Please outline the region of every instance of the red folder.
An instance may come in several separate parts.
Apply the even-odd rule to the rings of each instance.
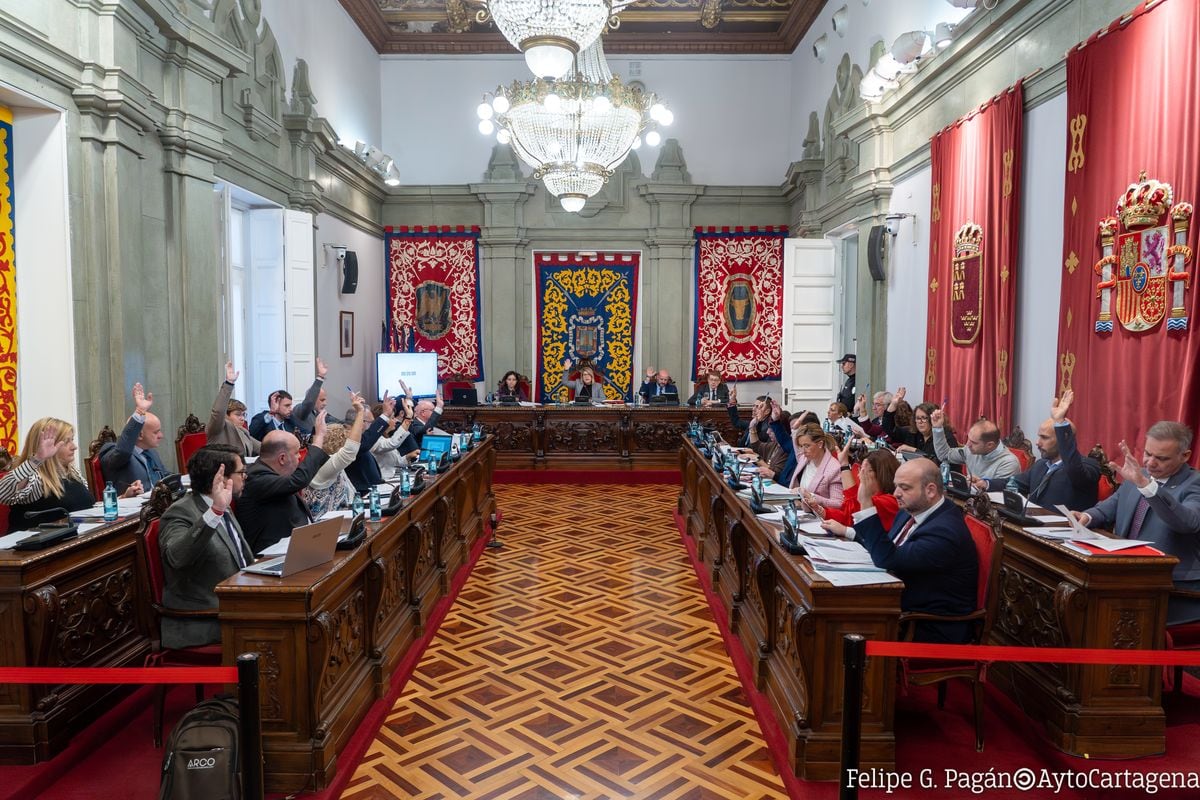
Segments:
[[[1096,547],[1090,545],[1083,541],[1072,540],[1072,543],[1085,549],[1090,553],[1095,555],[1114,556],[1164,556],[1166,554],[1148,544],[1116,551],[1109,551]]]

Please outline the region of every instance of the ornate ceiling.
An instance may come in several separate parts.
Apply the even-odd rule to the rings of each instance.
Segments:
[[[791,54],[825,4],[825,0],[639,0],[620,13],[620,28],[605,35],[604,46],[606,53],[648,54],[671,53],[762,54]],[[490,22],[478,24],[475,14],[481,5],[463,0],[339,0],[378,52],[389,54],[475,54],[516,52]]]

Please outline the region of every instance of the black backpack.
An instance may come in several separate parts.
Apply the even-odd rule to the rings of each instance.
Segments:
[[[237,699],[229,695],[220,695],[200,702],[182,717],[168,740],[162,768],[159,800],[239,800],[243,797],[239,739],[239,716]]]

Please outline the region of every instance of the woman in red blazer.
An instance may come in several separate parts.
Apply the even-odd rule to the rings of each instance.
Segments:
[[[805,502],[813,507],[841,508],[845,499],[839,469],[836,441],[817,424],[805,424],[796,429],[794,436],[797,461],[790,487],[794,491],[802,496]]]
[[[870,497],[883,525],[889,530],[898,512],[898,504],[894,494],[894,476],[900,463],[892,452],[884,450],[873,451],[860,463],[857,481],[849,465],[848,451],[844,448],[839,453],[845,501],[841,509],[816,509],[819,515],[833,524],[841,527],[841,531],[831,529],[836,535],[843,535],[845,527],[853,526],[852,515],[860,511],[864,497]]]

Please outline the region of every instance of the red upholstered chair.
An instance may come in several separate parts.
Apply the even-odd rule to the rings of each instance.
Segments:
[[[586,365],[579,365],[569,373],[567,379],[569,384],[574,382],[579,380],[583,366],[590,366]],[[594,377],[595,384],[602,386],[606,383],[606,379],[603,373],[591,365],[591,367]],[[567,393],[569,401],[574,400],[574,390],[568,385]]]
[[[185,619],[218,619],[218,610],[187,610],[167,608],[162,604],[165,579],[159,544],[159,518],[177,497],[164,483],[156,485],[141,513],[142,533],[137,538],[140,559],[144,565],[144,593],[149,599],[153,617],[151,633],[151,651],[145,659],[145,666],[177,667],[182,666],[219,666],[222,661],[222,648],[220,643],[176,649],[166,648],[161,645],[161,622],[162,618]],[[154,743],[157,748],[162,746],[163,709],[167,685],[157,684],[155,690],[153,726]],[[203,684],[195,684],[196,702],[203,700]]]
[[[1190,622],[1176,625],[1168,625],[1165,634],[1165,645],[1167,650],[1200,650],[1200,622]],[[1175,589],[1170,592],[1170,597],[1176,599],[1185,599],[1193,601],[1200,601],[1200,591]],[[1183,666],[1175,666],[1173,672],[1172,690],[1177,693],[1182,692]]]
[[[116,441],[116,433],[107,425],[101,429],[95,440],[89,444],[88,456],[85,463],[86,478],[90,489],[98,502],[103,500],[103,491],[106,485],[99,461],[99,453],[102,447],[107,443]]]
[[[1089,452],[1087,457],[1096,460],[1100,466],[1101,476],[1098,482],[1098,502],[1103,500],[1115,493],[1118,483],[1118,476],[1114,469],[1110,466],[1108,458],[1101,444],[1096,444]]]
[[[1031,443],[1020,427],[1016,426],[1007,437],[1003,438],[1002,442],[1019,460],[1021,471],[1028,470],[1035,460]]]
[[[976,495],[968,502],[969,512],[965,518],[977,551],[979,563],[976,611],[964,616],[948,616],[919,612],[904,612],[900,617],[902,634],[907,642],[912,640],[916,621],[967,622],[973,623],[973,635],[969,643],[982,644],[987,642],[996,612],[999,594],[997,590],[1003,551],[1003,540],[1000,523],[986,495]],[[987,662],[940,661],[933,659],[914,659],[902,658],[900,662],[903,681],[911,685],[938,685],[938,708],[944,708],[946,681],[957,677],[972,683],[977,752],[984,748],[982,726],[983,685],[986,679]]]
[[[207,443],[207,438],[204,424],[193,414],[189,414],[182,425],[177,429],[176,448],[178,471],[182,473],[186,471],[188,461],[193,454]]]
[[[448,376],[441,384],[441,388],[442,398],[444,402],[448,402],[452,399],[453,389],[470,389],[475,387],[475,382],[468,376],[459,373],[455,373]]]

